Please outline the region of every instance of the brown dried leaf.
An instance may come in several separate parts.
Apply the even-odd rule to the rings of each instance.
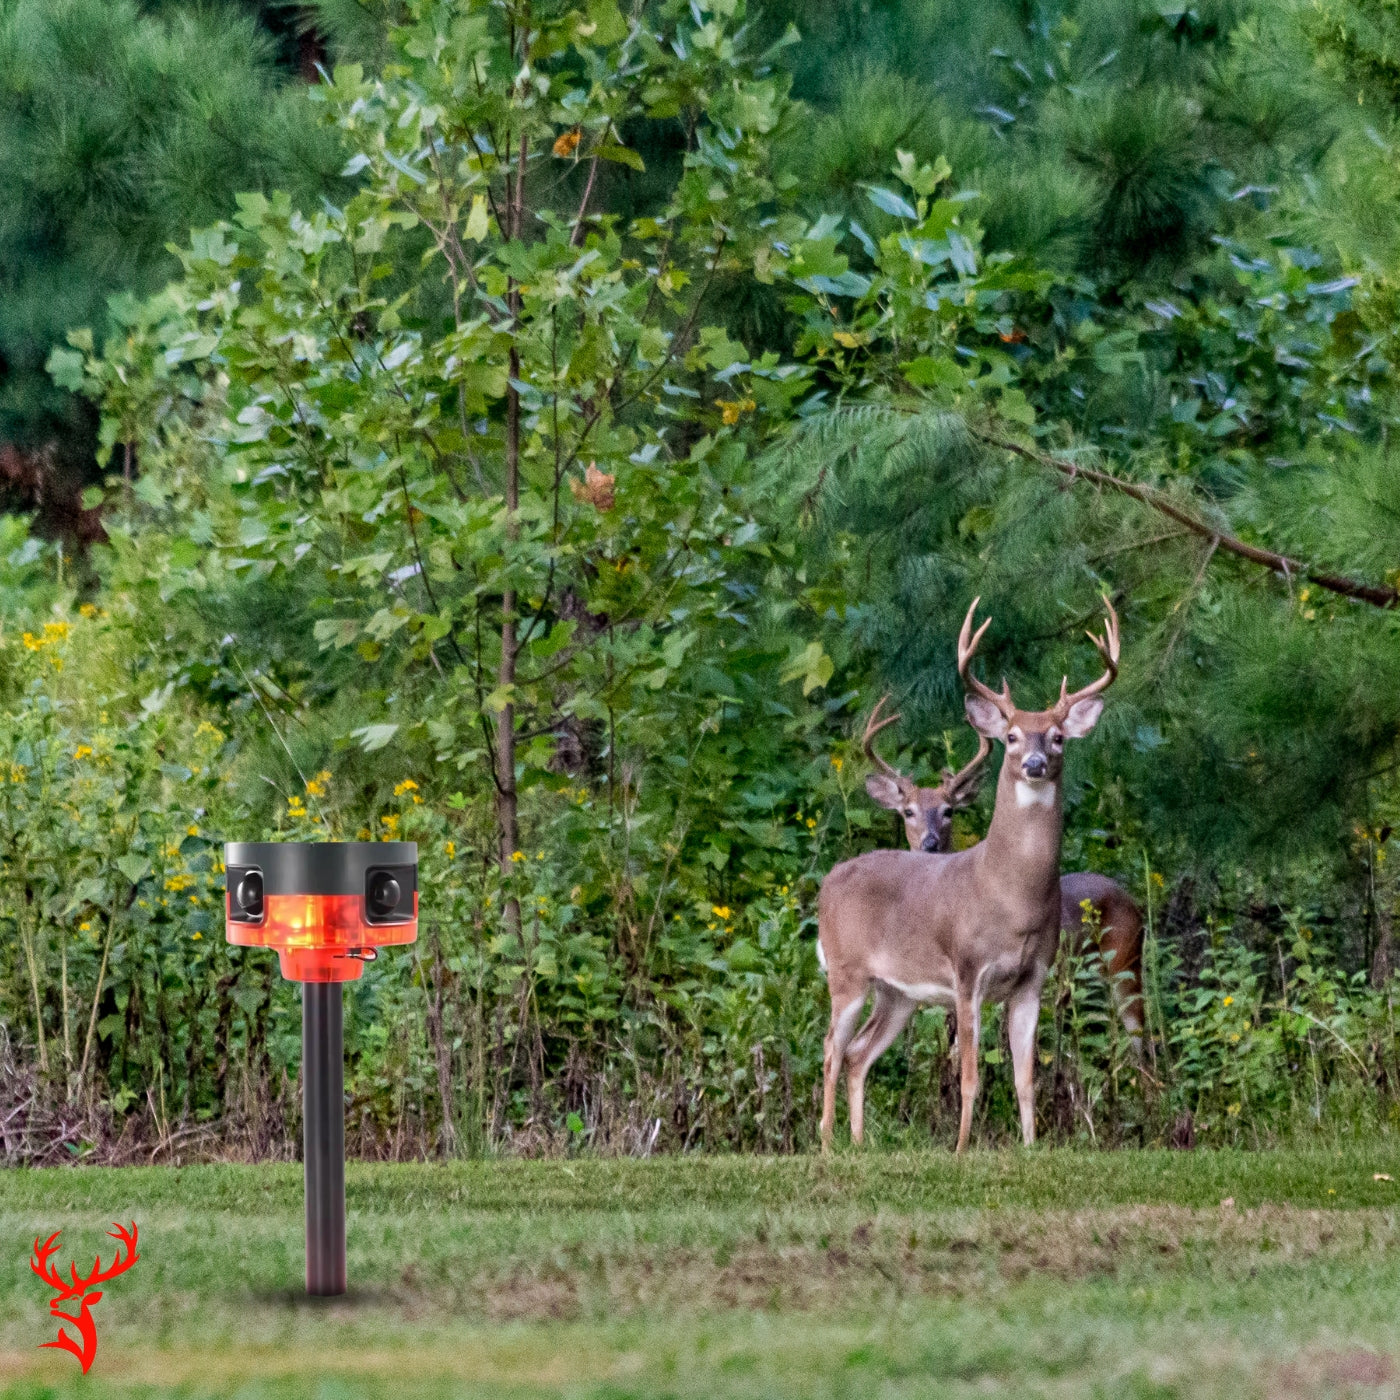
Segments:
[[[609,511],[615,506],[614,475],[600,471],[594,462],[589,462],[583,481],[571,476],[568,483],[571,493],[578,502],[589,504],[601,512]]]

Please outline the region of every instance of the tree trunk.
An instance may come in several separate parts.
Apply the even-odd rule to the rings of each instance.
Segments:
[[[513,854],[519,849],[518,807],[515,771],[515,707],[509,687],[514,685],[518,644],[515,588],[507,587],[502,598],[501,647],[498,686],[506,697],[497,721],[496,807],[499,849],[498,857],[503,877],[510,875]],[[518,513],[520,478],[520,400],[515,384],[520,380],[520,351],[513,345],[509,357],[509,378],[506,407],[505,492],[508,543],[519,539]],[[522,133],[513,189],[508,187],[509,238],[519,238],[523,229],[525,168],[528,152],[528,138]],[[518,935],[520,928],[519,902],[512,898],[505,903],[506,928]],[[512,284],[507,301],[514,319],[520,312],[520,290]]]
[[[1395,954],[1393,930],[1393,914],[1391,910],[1378,904],[1376,910],[1379,935],[1372,962],[1370,973],[1371,985],[1376,988],[1383,987],[1391,978],[1395,965]]]

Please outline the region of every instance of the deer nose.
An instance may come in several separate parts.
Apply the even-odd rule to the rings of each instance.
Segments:
[[[1044,778],[1047,768],[1047,760],[1043,754],[1030,753],[1023,760],[1023,772],[1027,778]]]
[[[925,852],[932,853],[938,853],[942,847],[937,832],[931,831],[925,835],[920,848]]]

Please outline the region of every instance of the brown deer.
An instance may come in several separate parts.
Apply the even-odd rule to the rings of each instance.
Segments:
[[[981,770],[992,749],[992,741],[979,734],[979,747],[972,759],[956,773],[946,766],[936,787],[922,787],[881,757],[874,747],[874,739],[882,730],[898,721],[902,716],[897,713],[880,718],[880,713],[888,698],[886,694],[875,706],[868,720],[863,738],[863,752],[879,771],[868,776],[865,784],[868,795],[879,805],[901,815],[910,849],[936,853],[950,851],[952,815],[955,811],[969,806],[975,798],[981,781]]]
[[[1102,966],[1120,1019],[1130,1039],[1135,1056],[1140,1057],[1143,1028],[1142,973],[1143,917],[1131,894],[1108,877],[1091,872],[1061,874],[1061,928],[1071,934],[1076,952],[1086,951],[1092,938],[1102,956]],[[971,805],[980,785],[983,765],[993,746],[985,736],[979,736],[979,749],[967,765],[956,774],[946,767],[937,787],[919,786],[880,756],[873,746],[878,733],[901,718],[898,713],[881,717],[888,694],[873,707],[863,738],[863,752],[879,771],[866,778],[867,793],[878,804],[901,814],[909,849],[935,853],[951,850],[952,813]],[[871,1021],[865,1022],[847,1050],[848,1062],[860,1056]]]
[[[870,1065],[887,1049],[922,1002],[953,1007],[960,1051],[962,1104],[957,1152],[966,1150],[977,1089],[981,1006],[985,1001],[1006,1002],[1015,1083],[1025,1143],[1034,1141],[1034,1053],[1041,989],[1056,950],[1061,919],[1059,867],[1062,832],[1060,778],[1065,740],[1089,735],[1103,710],[1102,693],[1117,676],[1120,646],[1117,617],[1110,602],[1103,637],[1089,635],[1108,668],[1098,680],[1071,694],[1064,681],[1058,701],[1044,712],[1018,710],[1004,681],[1000,695],[975,678],[970,666],[991,619],[971,634],[978,599],[972,601],[958,639],[958,670],[967,687],[966,717],[981,737],[1005,744],[992,820],[985,841],[958,852],[875,850],[835,866],[823,882],[819,904],[818,953],[828,981],[833,1009],[824,1047],[823,1150],[829,1149],[834,1126],[837,1079],[847,1066],[853,1139],[863,1137],[863,1085]],[[860,1013],[873,986],[876,1000],[857,1059],[847,1058]]]

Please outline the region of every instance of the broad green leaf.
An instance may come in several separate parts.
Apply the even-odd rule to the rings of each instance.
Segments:
[[[393,738],[400,728],[399,724],[380,723],[352,730],[352,737],[359,739],[361,748],[367,752],[373,752],[384,748]]]

